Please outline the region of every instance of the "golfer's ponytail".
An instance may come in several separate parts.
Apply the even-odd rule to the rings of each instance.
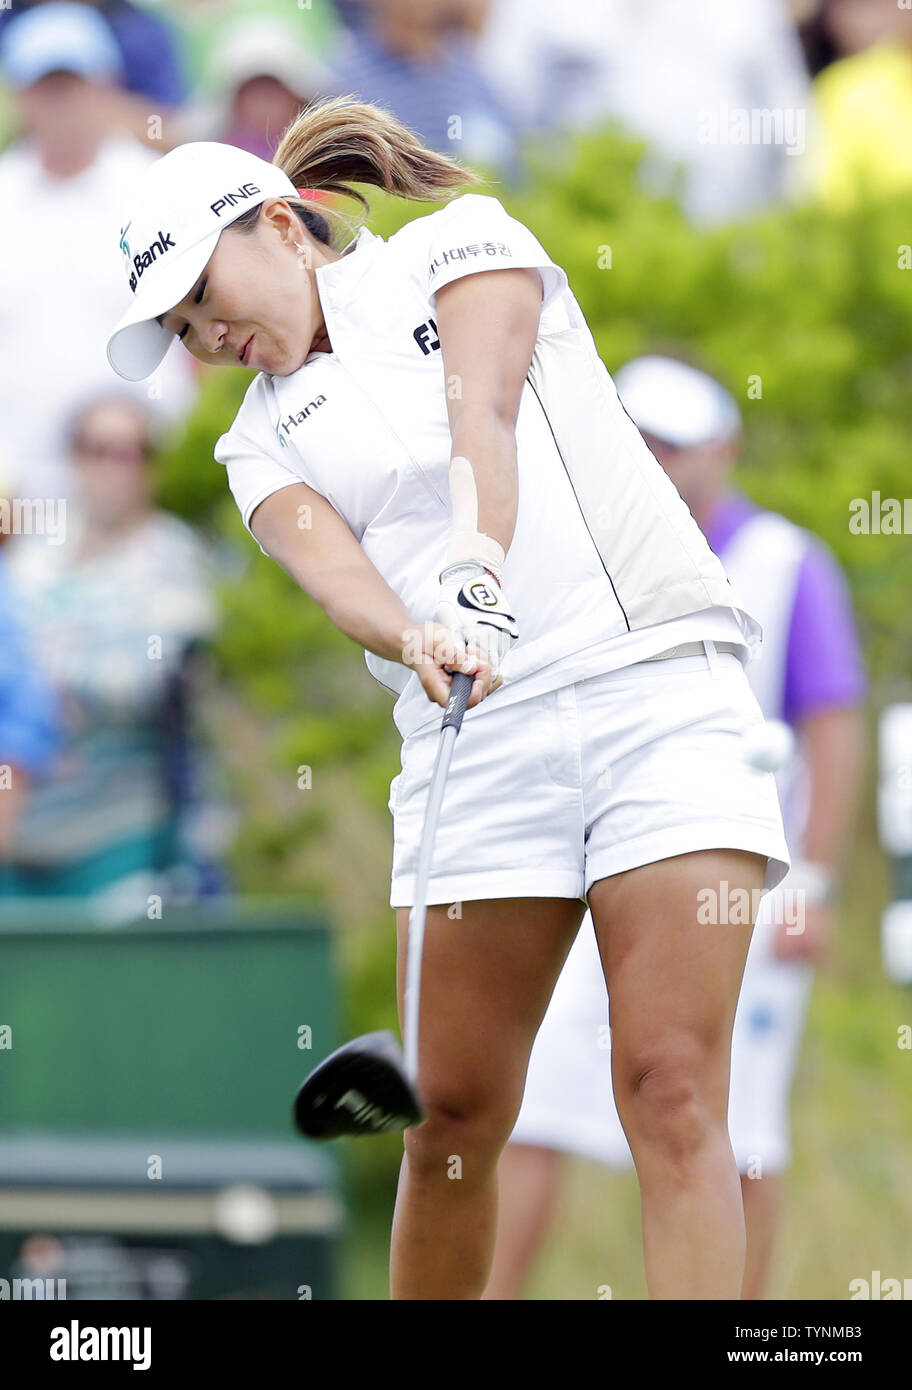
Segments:
[[[481,178],[449,157],[426,148],[416,134],[383,107],[359,101],[353,94],[318,99],[305,106],[284,132],[271,162],[284,171],[296,186],[352,196],[369,212],[369,203],[353,184],[371,184],[408,200],[441,201],[464,185],[483,183]]]
[[[464,185],[484,183],[478,175],[448,157],[426,148],[415,134],[383,107],[360,102],[354,95],[344,95],[317,99],[301,110],[283,134],[271,162],[285,172],[303,196],[286,198],[307,230],[320,243],[340,249],[358,232],[352,218],[333,204],[333,195],[350,195],[369,213],[370,203],[354,185],[369,184],[409,200],[441,201]],[[255,233],[262,207],[260,203],[228,224],[232,232],[247,235]],[[314,192],[330,195],[328,200],[315,199]],[[333,223],[340,229],[337,238],[333,237]]]

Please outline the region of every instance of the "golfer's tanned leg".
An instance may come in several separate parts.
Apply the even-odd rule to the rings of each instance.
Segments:
[[[407,1130],[392,1234],[391,1291],[393,1299],[480,1299],[487,1283],[494,1248],[497,1213],[497,1163],[518,1115],[532,1043],[586,908],[580,899],[511,898],[428,907],[422,976],[418,1085],[428,1117],[424,1125]],[[399,1007],[402,1018],[408,908],[397,909]]]
[[[636,1163],[641,1191],[645,1265],[650,1297],[670,1299],[739,1299],[745,1262],[745,1229],[740,1182],[727,1130],[731,1032],[752,926],[726,921],[726,912],[712,910],[713,898],[697,898],[704,889],[727,900],[729,920],[734,916],[738,890],[747,890],[752,904],[763,885],[766,861],[762,856],[734,850],[713,850],[678,856],[597,881],[588,895],[609,992],[613,1080],[618,1110]]]

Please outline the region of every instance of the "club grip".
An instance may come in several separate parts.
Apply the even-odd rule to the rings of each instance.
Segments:
[[[450,695],[443,717],[441,728],[455,727],[457,734],[460,728],[474,681],[475,675],[462,672],[454,672],[452,676]]]

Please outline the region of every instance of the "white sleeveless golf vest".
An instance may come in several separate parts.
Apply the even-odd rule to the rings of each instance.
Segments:
[[[467,193],[433,214],[417,217],[386,241],[363,227],[341,258],[314,271],[332,353],[312,353],[297,373],[284,377],[259,374],[250,385],[233,424],[215,445],[246,526],[259,502],[278,489],[303,480],[332,503],[377,569],[418,622],[432,618],[451,528],[449,465],[452,449],[446,401],[460,384],[445,377],[435,315],[437,291],[457,277],[497,268],[537,268],[544,286],[538,337],[515,423],[519,498],[515,532],[506,557],[502,582],[521,634],[501,666],[505,686],[597,644],[609,644],[603,669],[626,665],[700,634],[741,644],[747,661],[760,651],[761,627],[740,601],[684,502],[624,411],[562,268],[553,262],[530,231],[492,197]],[[367,652],[368,668],[400,697],[393,715],[403,737],[438,714],[410,669]],[[706,619],[698,634],[693,626],[695,613]],[[487,700],[465,715],[476,716],[489,705]]]

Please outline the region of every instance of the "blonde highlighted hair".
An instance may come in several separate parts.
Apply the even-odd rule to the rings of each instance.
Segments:
[[[354,94],[317,98],[301,110],[282,135],[272,160],[297,187],[353,197],[368,214],[371,206],[356,184],[372,185],[405,199],[416,201],[441,201],[464,186],[482,184],[484,179],[452,158],[428,149],[417,135],[384,107],[360,101]],[[350,222],[337,209],[323,202],[287,197],[315,238],[330,245],[332,234],[323,214],[337,218],[352,232]],[[253,230],[259,214],[259,206],[232,224],[241,232]]]

